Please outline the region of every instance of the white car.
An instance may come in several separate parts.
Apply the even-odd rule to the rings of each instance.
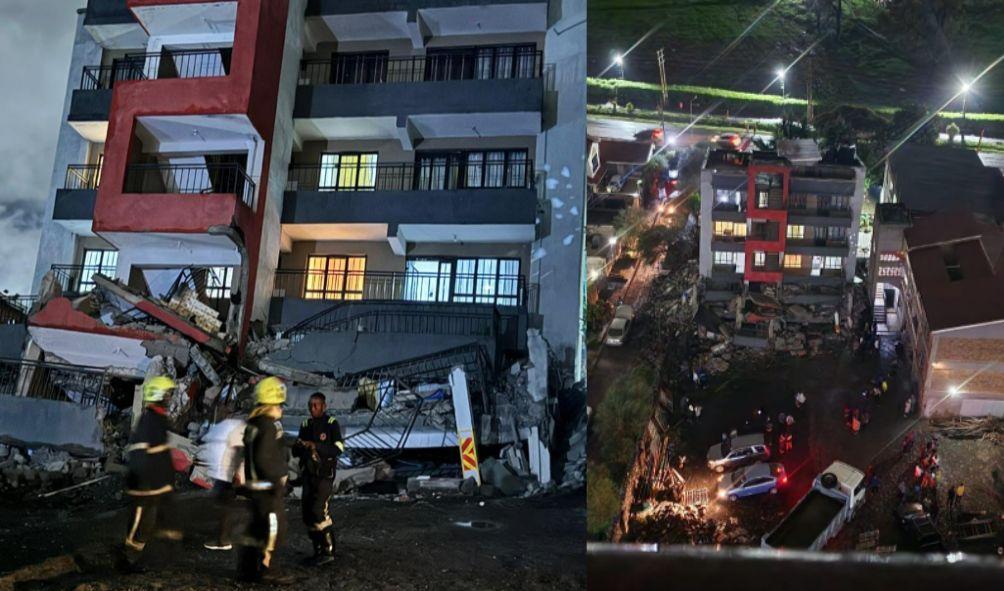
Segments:
[[[605,344],[609,346],[622,346],[625,341],[633,320],[633,308],[629,305],[619,305],[616,310],[614,317],[607,330]]]
[[[741,498],[765,493],[776,494],[779,488],[787,483],[787,477],[783,465],[779,463],[756,463],[723,475],[719,481],[717,495],[719,499],[735,501]]]

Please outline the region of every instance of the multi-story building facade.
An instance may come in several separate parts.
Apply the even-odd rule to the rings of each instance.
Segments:
[[[705,301],[725,302],[750,293],[769,293],[782,303],[815,304],[838,304],[843,296],[844,286],[853,280],[859,216],[863,198],[864,168],[852,155],[825,158],[815,163],[795,164],[777,153],[710,150],[704,163],[701,176],[701,227],[699,271],[705,282]]]
[[[942,213],[921,218],[903,232],[905,242],[904,273],[899,277],[902,339],[919,395],[919,409],[922,415],[1004,416],[1004,300],[1000,296],[1004,286],[1004,230],[995,223],[982,221],[970,213]]]
[[[976,151],[947,146],[931,146],[906,144],[897,150],[886,160],[880,202],[876,210],[869,263],[868,288],[873,304],[873,319],[879,333],[894,335],[901,333],[906,312],[903,296],[906,267],[907,247],[904,232],[916,221],[932,215],[970,213],[987,222],[998,223],[1004,220],[1004,180],[999,169],[985,165]]]
[[[584,352],[581,307],[583,298],[585,6],[582,0],[405,0],[375,3],[369,0],[241,0],[214,2],[183,0],[90,0],[79,16],[47,214],[35,274],[35,287],[51,271],[69,292],[88,291],[93,273],[103,273],[159,296],[184,270],[205,272],[203,297],[229,305],[234,330],[242,341],[253,321],[286,330],[346,300],[358,308],[387,306],[447,319],[488,313],[503,316],[508,349],[526,350],[526,327],[537,327],[559,359],[581,376]],[[430,353],[429,339],[419,348],[388,338],[382,363]]]

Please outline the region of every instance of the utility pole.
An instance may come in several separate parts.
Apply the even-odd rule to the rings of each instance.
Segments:
[[[664,48],[661,48],[656,51],[659,69],[661,93],[661,99],[659,109],[663,141],[666,141],[666,132],[664,114],[665,107],[668,102],[668,91],[665,67],[665,63]]]

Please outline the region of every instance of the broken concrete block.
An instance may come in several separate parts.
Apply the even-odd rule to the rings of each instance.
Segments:
[[[460,488],[460,492],[466,496],[472,496],[477,493],[479,487],[477,481],[474,477],[468,477],[461,482]]]
[[[459,494],[462,480],[458,478],[447,478],[423,476],[409,478],[407,482],[407,493],[412,494]]]
[[[501,462],[492,458],[488,458],[480,463],[480,471],[484,482],[491,484],[503,495],[508,496],[512,496],[521,494],[525,491],[526,486],[523,480],[513,473]]]
[[[140,343],[146,351],[148,357],[153,358],[159,356],[166,358],[173,358],[182,366],[187,366],[189,363],[189,349],[186,343],[175,343],[165,340],[147,340]]]
[[[205,375],[213,385],[219,385],[222,381],[220,377],[213,367],[211,360],[195,345],[192,345],[189,352],[193,361],[203,375]]]
[[[376,477],[376,468],[372,466],[367,466],[369,467],[341,469],[336,472],[334,484],[334,490],[343,493],[373,482]]]
[[[529,328],[527,332],[527,342],[530,364],[527,373],[527,388],[532,399],[536,402],[541,402],[547,398],[548,371],[548,352],[547,345],[537,328]]]

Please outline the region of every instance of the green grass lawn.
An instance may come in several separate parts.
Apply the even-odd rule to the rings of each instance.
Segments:
[[[632,46],[652,28],[656,30],[627,55],[625,78],[658,82],[655,50],[666,49],[668,80],[678,85],[758,91],[770,81],[772,71],[780,64],[790,64],[801,51],[818,40],[813,59],[817,98],[837,96],[843,103],[897,107],[911,101],[936,106],[954,91],[957,75],[974,75],[1004,51],[1004,0],[958,0],[958,8],[950,13],[937,36],[924,28],[931,26],[918,10],[911,10],[912,20],[890,14],[886,6],[876,0],[843,0],[844,10],[839,43],[835,34],[835,19],[826,14],[816,29],[816,17],[802,0],[589,0],[590,73],[595,74],[609,64],[611,56]],[[1004,112],[1004,66],[982,80],[970,104],[974,111]],[[807,59],[791,69],[788,92],[796,98],[806,97]],[[938,43],[943,36],[948,50]],[[719,55],[712,67],[707,67]]]

